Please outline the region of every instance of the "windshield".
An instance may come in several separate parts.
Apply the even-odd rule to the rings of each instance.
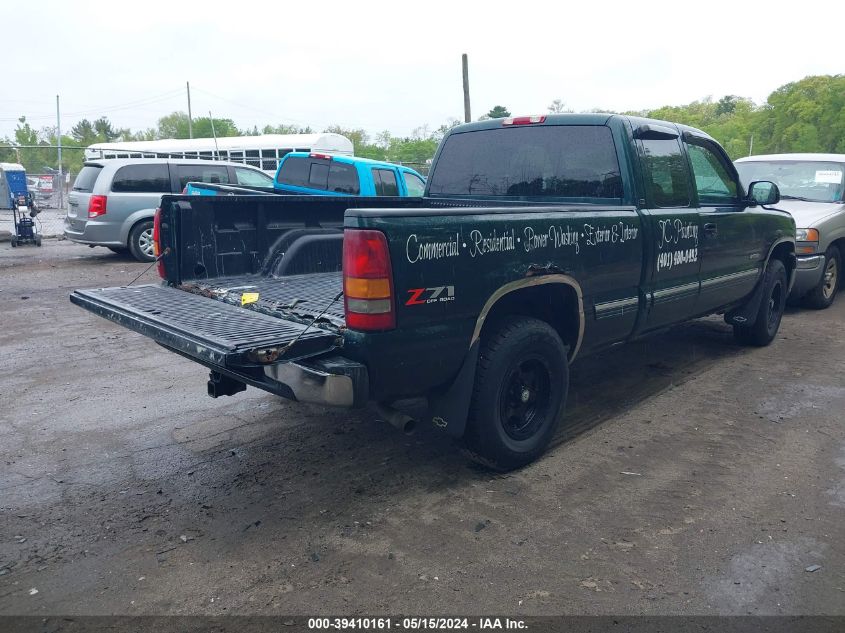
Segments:
[[[734,163],[746,190],[751,182],[764,180],[774,182],[780,190],[782,198],[803,200],[817,202],[836,202],[843,199],[843,176],[845,165],[840,163],[813,161],[751,161]]]

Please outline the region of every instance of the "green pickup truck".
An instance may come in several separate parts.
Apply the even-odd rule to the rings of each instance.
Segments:
[[[723,313],[741,343],[764,346],[775,338],[795,268],[795,224],[789,214],[770,207],[780,199],[777,187],[769,182],[750,183],[746,192],[723,148],[702,131],[672,123],[608,114],[583,114],[497,119],[454,127],[441,142],[422,198],[271,196],[163,196],[154,227],[161,284],[73,291],[71,302],[152,338],[170,350],[209,368],[209,395],[233,395],[250,385],[293,400],[348,407],[374,403],[383,418],[406,431],[415,422],[396,404],[405,399],[426,397],[425,421],[460,439],[469,455],[494,469],[513,469],[536,459],[547,446],[563,418],[570,365],[576,357],[704,315]]]

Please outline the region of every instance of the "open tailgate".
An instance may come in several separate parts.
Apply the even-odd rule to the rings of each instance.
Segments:
[[[140,285],[140,286],[77,290],[70,295],[71,302],[109,320],[149,337],[166,346],[204,363],[232,368],[253,366],[268,363],[255,361],[257,352],[266,358],[296,339],[295,343],[280,356],[276,362],[292,361],[329,351],[338,346],[340,339],[339,333],[262,313],[164,285]]]

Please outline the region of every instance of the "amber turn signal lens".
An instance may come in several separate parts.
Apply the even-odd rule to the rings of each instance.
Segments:
[[[390,298],[391,292],[389,280],[384,278],[376,279],[372,279],[352,277],[345,277],[345,293],[347,297],[363,299]]]

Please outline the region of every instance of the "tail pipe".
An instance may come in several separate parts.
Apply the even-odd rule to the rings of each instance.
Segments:
[[[377,404],[376,409],[380,419],[385,421],[402,432],[407,435],[413,434],[416,428],[416,420],[410,416],[392,407],[381,404]]]

